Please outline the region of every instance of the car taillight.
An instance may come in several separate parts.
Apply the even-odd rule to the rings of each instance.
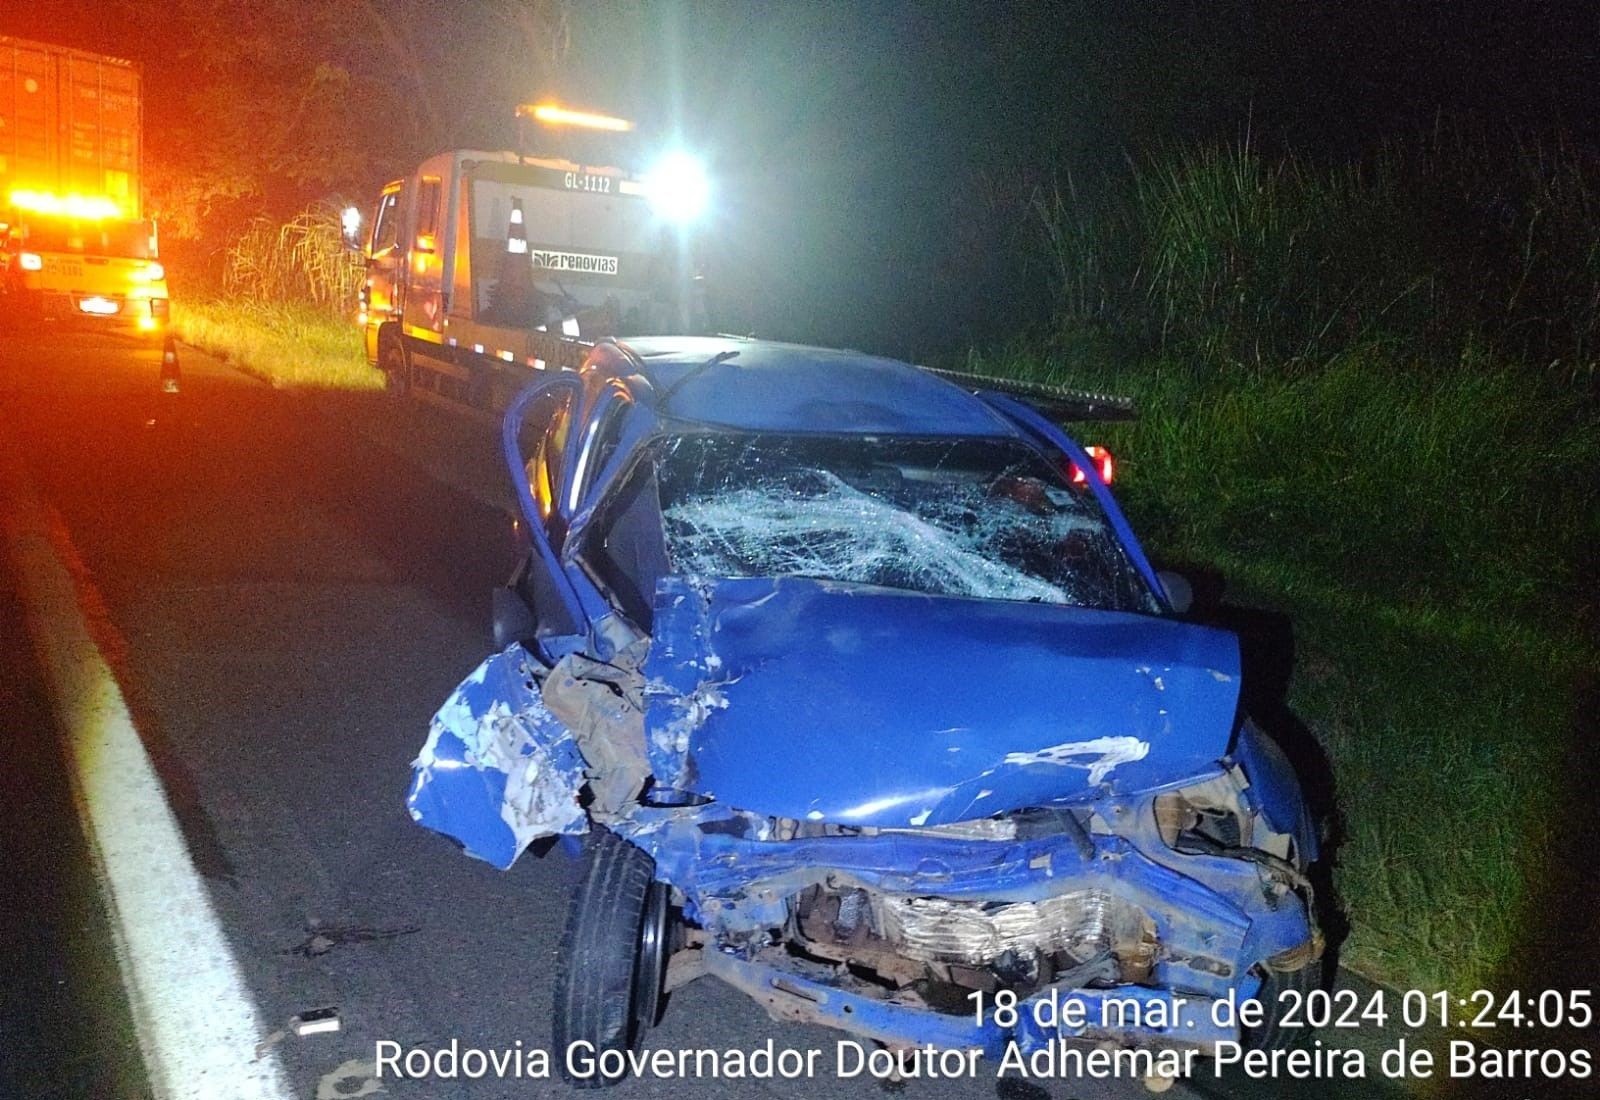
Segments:
[[[1093,463],[1101,479],[1107,486],[1114,481],[1115,467],[1114,459],[1109,449],[1096,445],[1089,445],[1084,448],[1086,454]],[[1072,464],[1070,474],[1072,485],[1087,485],[1087,476],[1076,464]]]
[[[41,271],[43,264],[42,258],[38,253],[22,252],[18,254],[18,264],[21,270],[28,271]]]

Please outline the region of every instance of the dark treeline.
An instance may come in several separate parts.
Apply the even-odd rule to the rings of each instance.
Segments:
[[[1411,164],[1435,133],[1470,134],[1478,150],[1517,149],[1518,156],[1469,157],[1463,168],[1520,186],[1524,151],[1597,147],[1600,15],[1579,0],[1429,4],[1387,0],[1292,4],[1245,0],[1092,0],[991,4],[870,0],[769,4],[729,0],[351,0],[347,2],[203,0],[33,0],[0,8],[0,31],[135,57],[147,71],[147,177],[179,275],[217,277],[230,244],[258,214],[284,220],[318,200],[361,196],[439,148],[508,145],[515,103],[549,93],[638,117],[647,147],[679,140],[709,157],[719,183],[718,217],[706,227],[706,259],[728,328],[920,354],[997,338],[1056,319],[1061,304],[1014,230],[1071,181],[1101,204],[1117,169],[1158,163],[1162,152],[1249,144],[1269,173],[1292,150],[1296,173],[1348,171],[1388,150]],[[1461,172],[1433,156],[1428,172]],[[1472,195],[1494,191],[1474,178]]]

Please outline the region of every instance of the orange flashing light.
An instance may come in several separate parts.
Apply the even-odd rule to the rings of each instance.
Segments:
[[[9,202],[15,208],[41,214],[70,217],[86,220],[102,220],[121,216],[122,212],[119,206],[110,199],[102,196],[89,196],[73,195],[61,196],[46,192],[18,189],[10,193]]]
[[[535,105],[521,105],[517,110],[519,117],[531,117],[539,123],[550,126],[567,126],[579,128],[615,132],[627,132],[635,129],[631,121],[617,117],[567,108],[555,103],[542,103]]]
[[[1097,445],[1089,445],[1084,448],[1086,454],[1094,464],[1096,471],[1104,484],[1109,485],[1113,482],[1115,473],[1115,463],[1111,452],[1104,447]],[[1076,464],[1071,464],[1070,478],[1072,485],[1087,485],[1087,476]]]

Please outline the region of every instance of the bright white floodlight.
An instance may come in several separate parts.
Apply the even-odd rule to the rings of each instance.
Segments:
[[[653,208],[660,217],[677,224],[687,224],[694,221],[704,212],[710,197],[710,184],[704,169],[698,159],[682,151],[675,151],[664,155],[646,177],[645,182],[648,196]]]
[[[356,206],[350,206],[343,209],[341,213],[341,227],[344,238],[349,241],[355,241],[359,236],[361,224],[361,212]]]

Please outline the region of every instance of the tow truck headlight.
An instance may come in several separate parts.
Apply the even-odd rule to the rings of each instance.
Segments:
[[[710,184],[704,168],[697,158],[678,150],[665,155],[645,177],[646,191],[652,207],[660,217],[676,224],[687,224],[694,221],[704,212],[710,197]]]
[[[356,206],[349,206],[342,210],[340,215],[341,241],[344,248],[351,250],[359,250],[361,245],[361,231],[362,219],[361,212]]]

